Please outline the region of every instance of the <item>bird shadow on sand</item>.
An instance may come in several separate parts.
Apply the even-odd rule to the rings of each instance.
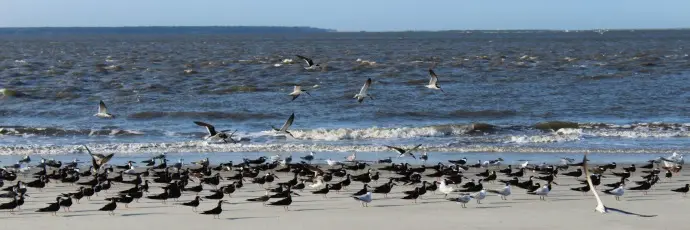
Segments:
[[[307,208],[308,209],[304,209],[290,210],[293,211],[297,212],[310,211],[318,211],[333,210],[344,209],[348,209],[346,208],[315,208],[311,209]]]
[[[257,217],[239,217],[227,218],[224,219],[228,220],[237,220],[254,219],[264,219],[279,218],[276,216],[261,216]]]
[[[409,205],[403,204],[391,204],[389,205],[380,205],[370,206],[373,207],[383,207],[381,208],[388,207],[394,207],[407,206]]]
[[[148,215],[163,214],[163,213],[156,212],[152,212],[150,213],[135,213],[121,214],[120,216],[126,217],[129,216],[144,216]]]
[[[474,208],[479,209],[490,209],[505,208],[510,208],[513,206],[478,206]]]

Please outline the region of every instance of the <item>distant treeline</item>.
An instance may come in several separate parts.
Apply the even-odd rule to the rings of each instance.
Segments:
[[[104,34],[279,34],[302,33],[316,33],[335,32],[335,30],[307,27],[250,26],[194,26],[172,27],[160,27],[156,26],[154,27],[44,27],[22,28],[0,28],[0,35],[57,35]]]

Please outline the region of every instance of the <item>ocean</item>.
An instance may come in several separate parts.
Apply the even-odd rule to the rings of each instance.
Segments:
[[[89,160],[81,145],[87,145],[93,151],[143,159],[164,152],[187,161],[210,157],[221,161],[279,154],[301,156],[313,151],[319,159],[340,159],[356,151],[359,159],[371,160],[398,156],[384,145],[405,146],[422,145],[422,152],[429,152],[429,163],[467,157],[472,161],[502,158],[511,163],[524,160],[554,162],[561,157],[579,158],[585,150],[594,154],[593,159],[602,161],[635,162],[690,150],[690,49],[690,30],[629,30],[623,31],[466,31],[440,32],[350,33],[179,35],[132,34],[0,36],[0,150],[0,164],[10,164],[27,154],[68,161],[74,158]],[[204,121],[222,129],[237,130],[236,136],[246,140],[239,143],[220,143],[204,140],[206,130],[192,121]],[[293,112],[296,118],[291,128],[294,137],[279,138],[268,133],[272,126],[281,126]],[[375,97],[360,104],[353,98],[368,78],[373,80],[369,93]],[[431,66],[437,74],[443,92],[425,88]],[[100,99],[105,102],[115,119],[94,118]],[[294,55],[307,55],[323,66],[323,70],[304,70],[305,63]],[[295,84],[310,92],[294,100],[289,95]],[[409,157],[395,161],[418,162]]]

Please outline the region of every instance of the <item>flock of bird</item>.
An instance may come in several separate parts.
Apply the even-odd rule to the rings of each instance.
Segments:
[[[226,162],[212,165],[208,158],[186,165],[180,162],[168,166],[166,154],[162,154],[141,162],[146,165],[133,170],[134,161],[128,161],[126,165],[108,165],[113,155],[94,154],[89,151],[92,161],[87,170],[83,170],[78,161],[63,164],[59,161],[42,159],[40,163],[33,166],[35,170],[22,170],[32,163],[28,155],[14,165],[0,169],[0,197],[11,200],[0,204],[0,210],[6,210],[11,213],[20,210],[30,193],[39,193],[50,188],[52,182],[80,186],[76,191],[59,194],[51,204],[35,211],[57,215],[61,209],[68,212],[83,199],[91,200],[94,195],[111,190],[115,185],[130,186],[105,199],[108,203],[98,210],[114,215],[119,203],[127,206],[142,199],[158,200],[164,204],[172,199],[176,205],[189,206],[195,212],[203,200],[215,200],[217,207],[199,213],[219,217],[223,210],[221,205],[228,202],[225,198],[246,186],[245,181],[254,184],[265,190],[262,195],[245,201],[261,203],[266,206],[279,206],[288,211],[294,197],[307,190],[312,194],[322,196],[327,199],[329,194],[342,192],[359,182],[361,189],[349,195],[365,208],[375,200],[374,194],[379,194],[386,200],[395,186],[415,186],[404,192],[402,199],[415,202],[423,196],[433,193],[442,195],[450,201],[457,202],[464,208],[473,199],[479,204],[490,194],[496,194],[506,201],[514,191],[513,186],[545,201],[559,176],[581,178],[582,187],[570,188],[575,191],[593,193],[597,201],[596,211],[603,212],[615,211],[645,217],[655,216],[638,214],[604,206],[596,191],[598,186],[609,188],[600,190],[617,198],[623,196],[627,183],[639,168],[642,180],[633,182],[637,186],[626,188],[646,192],[659,182],[661,173],[659,166],[666,171],[664,177],[669,178],[682,169],[682,156],[671,159],[664,158],[639,167],[634,165],[617,170],[616,162],[589,168],[585,154],[582,162],[575,163],[573,159],[562,159],[559,165],[533,165],[526,163],[502,167],[502,159],[469,164],[466,158],[428,166],[414,167],[407,163],[398,164],[392,163],[390,158],[371,162],[358,161],[354,154],[345,161],[327,165],[312,163],[316,160],[313,153],[300,157],[301,162],[292,162],[292,156],[283,158],[279,156],[245,159],[240,163]],[[620,177],[619,183],[603,184],[601,178],[604,174]],[[486,189],[484,183],[500,182],[506,186],[499,189]],[[686,195],[689,189],[687,184],[671,191]],[[155,194],[148,191],[155,185],[161,187],[163,192]],[[278,174],[292,175],[291,179],[280,182]],[[413,156],[413,149],[395,150]],[[190,201],[179,202],[184,195],[194,196]],[[380,180],[386,181],[375,187],[370,186]],[[207,190],[212,194],[202,196],[198,195]],[[388,178],[384,178],[382,172],[387,172]],[[5,187],[5,181],[14,182]],[[231,175],[224,178],[221,173]],[[31,181],[23,181],[20,176]],[[478,173],[470,173],[471,169]]]
[[[510,165],[503,168],[503,158],[471,164],[465,158],[427,166],[428,154],[422,153],[419,157],[423,164],[418,167],[393,163],[391,158],[370,162],[358,161],[355,153],[344,161],[326,160],[326,165],[314,164],[315,158],[314,153],[301,157],[301,162],[292,162],[292,156],[261,157],[257,159],[244,159],[242,163],[224,162],[212,165],[208,158],[186,166],[182,161],[169,166],[166,155],[162,154],[142,162],[145,166],[134,168],[135,161],[128,161],[126,165],[112,165],[108,163],[115,154],[94,154],[85,146],[91,157],[91,165],[84,171],[77,160],[64,164],[58,161],[42,159],[38,165],[31,165],[31,158],[27,156],[15,164],[0,169],[0,197],[11,200],[0,204],[0,209],[13,213],[20,210],[30,193],[40,192],[51,187],[51,182],[80,186],[76,191],[61,194],[55,198],[55,202],[35,211],[57,215],[61,209],[68,213],[73,205],[78,205],[83,198],[90,200],[94,195],[111,190],[115,185],[130,186],[105,199],[108,203],[98,210],[114,215],[119,203],[127,206],[142,199],[158,200],[165,203],[172,199],[176,205],[189,206],[195,213],[203,200],[215,200],[217,207],[199,213],[219,217],[223,210],[221,205],[228,202],[224,198],[243,188],[246,181],[259,185],[264,191],[262,195],[245,201],[261,203],[266,206],[279,206],[288,211],[294,197],[307,190],[312,194],[328,198],[328,194],[339,193],[359,183],[362,188],[350,196],[365,208],[374,201],[374,194],[380,194],[385,200],[396,186],[415,186],[405,191],[402,199],[416,201],[429,193],[441,193],[448,201],[459,202],[463,208],[474,199],[478,204],[490,194],[496,194],[503,200],[507,200],[514,191],[513,186],[546,201],[559,175],[578,178],[583,186],[571,188],[574,192],[592,192],[597,201],[596,211],[604,213],[612,211],[646,217],[654,215],[643,215],[604,206],[596,191],[599,186],[608,188],[601,191],[619,198],[624,195],[626,189],[647,192],[659,182],[662,171],[659,166],[666,171],[664,177],[669,178],[682,169],[682,154],[654,160],[640,168],[642,180],[632,182],[636,186],[626,187],[638,168],[634,165],[615,172],[617,165],[613,163],[591,168],[587,165],[586,153],[582,162],[576,163],[574,159],[565,158],[557,165],[532,165],[527,162],[516,166]],[[209,135],[204,139],[236,143],[231,130],[218,130],[211,124],[195,120],[196,125],[206,128]],[[398,153],[399,157],[418,158],[414,153],[420,150],[421,144],[409,148],[392,146],[385,146]],[[372,82],[370,77],[354,97],[361,104],[366,98],[375,99],[368,91]],[[294,112],[280,128],[272,127],[275,134],[293,136],[289,129],[295,118]],[[100,101],[98,111],[94,116],[102,118],[116,118],[108,110],[104,102]],[[437,75],[429,68],[430,81],[426,88],[443,91],[439,85]],[[299,86],[295,86],[290,95],[294,101],[302,94],[311,95]],[[602,184],[602,178],[605,173],[620,178],[616,183]],[[297,55],[309,65],[305,69],[318,69],[320,65],[305,57]],[[486,189],[483,183],[499,182],[506,185],[498,189]],[[292,175],[291,179],[279,182],[278,172]],[[149,192],[150,186],[161,186],[163,192],[154,194]],[[687,194],[688,184],[671,191]],[[178,202],[185,195],[192,195],[194,199],[184,202]],[[198,195],[207,190],[212,194],[202,196]],[[378,180],[383,180],[382,184],[372,187]],[[482,171],[471,174],[470,169]],[[233,174],[224,178],[221,173]],[[374,168],[371,163],[384,166]],[[390,175],[386,180],[382,175]]]

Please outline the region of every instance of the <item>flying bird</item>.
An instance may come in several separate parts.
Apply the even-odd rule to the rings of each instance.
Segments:
[[[114,118],[115,116],[109,113],[108,112],[107,108],[104,102],[101,100],[99,104],[98,111],[94,116],[102,118]]]
[[[305,93],[310,96],[311,96],[311,94],[305,90],[303,90],[302,91],[301,86],[297,85],[295,86],[294,87],[293,92],[290,93],[289,96],[292,96],[292,101],[293,101],[298,98],[301,94]]]
[[[303,60],[307,63],[307,67],[303,67],[308,70],[312,70],[315,69],[320,68],[320,64],[315,64],[312,59],[299,55],[297,55],[295,56]]]
[[[233,134],[237,131],[235,131],[229,134],[225,132],[231,131],[229,130],[223,130],[219,132],[217,131],[213,125],[204,122],[198,121],[194,121],[195,124],[206,128],[208,133],[210,135],[205,138],[208,139],[217,139],[221,140],[226,143],[228,143],[228,138],[231,142],[236,143],[236,141],[232,138]]]
[[[356,98],[359,103],[362,103],[364,99],[368,97],[374,100],[373,96],[368,94],[367,93],[368,90],[371,84],[371,78],[368,78],[364,85],[363,86],[360,90],[360,92],[353,97]]]
[[[427,71],[429,71],[430,79],[429,83],[425,87],[430,89],[439,90],[442,92],[444,92],[441,88],[438,82],[438,78],[434,71],[431,68]]]
[[[399,157],[403,157],[406,155],[408,155],[416,159],[416,156],[412,153],[415,151],[420,147],[422,146],[422,143],[411,148],[406,149],[406,148],[390,146],[386,145],[386,147],[394,150],[398,152],[399,154],[398,158]]]
[[[89,154],[92,158],[93,170],[97,173],[100,168],[100,167],[107,163],[114,155],[114,153],[108,154],[109,155],[98,154],[94,154],[90,151],[88,147],[84,145],[83,147],[87,150]]]
[[[277,132],[278,133],[284,133],[289,135],[292,137],[294,137],[292,133],[288,131],[288,129],[292,124],[295,118],[295,116],[293,112],[291,115],[280,129],[276,128],[277,127],[272,126],[273,130]]]

